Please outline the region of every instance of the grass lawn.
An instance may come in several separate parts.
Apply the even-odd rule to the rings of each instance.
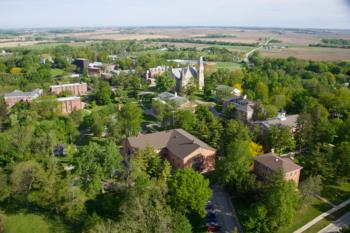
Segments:
[[[67,230],[63,223],[55,220],[50,220],[43,216],[35,214],[18,213],[14,214],[5,215],[5,233],[42,233],[59,232],[57,233],[63,232],[67,232]]]
[[[228,69],[232,71],[234,70],[238,70],[241,69],[242,66],[240,64],[231,62],[218,62],[215,64],[215,68],[216,70],[219,69]]]
[[[51,71],[50,71],[52,76],[55,77],[61,75],[63,75],[65,71],[61,69],[51,69]]]
[[[335,204],[339,204],[344,201],[350,198],[350,183],[344,182],[339,182],[335,184],[329,184],[325,185],[321,194],[321,196],[327,199],[331,202]]]
[[[308,206],[303,207],[305,208],[300,209],[298,213],[297,213],[293,224],[287,228],[280,230],[279,233],[290,233],[296,230],[304,225],[308,222],[316,217],[325,211],[330,210],[328,209],[333,208],[319,199],[315,198],[312,203]]]
[[[320,231],[322,229],[328,225],[332,222],[343,216],[345,214],[349,212],[350,210],[350,205],[347,205],[347,206],[339,210],[323,219],[316,224],[311,227],[305,231],[303,232],[306,233],[316,233]]]

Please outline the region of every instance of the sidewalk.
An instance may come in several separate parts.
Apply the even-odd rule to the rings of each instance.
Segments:
[[[296,233],[301,233],[303,232],[312,226],[326,217],[339,210],[349,204],[350,204],[350,199],[347,200],[336,206],[326,212],[323,213],[306,224],[302,227],[295,231],[293,232]]]

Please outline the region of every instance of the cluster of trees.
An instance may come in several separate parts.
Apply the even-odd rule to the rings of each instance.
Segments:
[[[311,44],[308,46],[313,47],[322,47],[339,48],[344,48],[349,49],[350,47],[350,40],[344,39],[322,39],[322,43],[315,44]]]
[[[220,41],[204,40],[192,39],[184,38],[180,39],[176,38],[160,38],[156,39],[146,39],[146,41],[155,42],[163,42],[182,43],[187,43],[200,44],[215,45],[234,46],[247,46],[254,47],[258,45],[257,43],[246,43],[232,42]]]

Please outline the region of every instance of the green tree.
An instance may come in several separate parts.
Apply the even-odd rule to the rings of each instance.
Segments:
[[[342,178],[345,180],[349,178],[350,176],[350,142],[343,142],[338,145],[333,156],[334,167],[336,168],[335,170],[337,177]]]
[[[175,172],[172,177],[169,181],[169,191],[168,198],[172,209],[181,213],[188,213],[195,212],[204,215],[205,212],[203,207],[209,199],[211,197],[212,193],[209,187],[209,181],[205,179],[202,175],[192,170],[192,169],[187,168],[185,169],[180,169]]]
[[[136,104],[132,103],[128,103],[124,105],[119,114],[119,121],[120,127],[122,134],[126,136],[126,137],[133,136],[137,135],[140,131],[141,130],[142,112],[141,110]]]
[[[166,73],[156,78],[156,87],[159,92],[169,91],[173,89],[175,87],[176,83],[175,79],[171,77],[171,74]]]
[[[111,101],[112,91],[110,86],[108,82],[102,81],[101,80],[96,91],[95,96],[96,102],[101,105],[105,105],[111,103]]]
[[[255,90],[256,95],[256,99],[263,101],[262,102],[262,103],[267,104],[269,101],[269,92],[268,88],[266,84],[262,82],[258,82],[256,85]]]
[[[226,184],[234,185],[237,190],[241,189],[249,179],[253,160],[253,156],[251,152],[249,143],[246,141],[237,140],[232,142],[227,146],[226,153],[218,162],[218,169],[221,176]]]
[[[269,128],[268,133],[268,140],[269,148],[274,148],[278,154],[282,154],[286,152],[294,150],[296,145],[295,142],[294,138],[289,127],[285,127],[273,126]]]
[[[312,202],[313,198],[319,195],[321,195],[320,194],[322,190],[322,180],[321,176],[317,175],[319,176],[311,176],[302,182],[301,182],[299,190],[300,190],[302,203],[304,204],[308,204]]]

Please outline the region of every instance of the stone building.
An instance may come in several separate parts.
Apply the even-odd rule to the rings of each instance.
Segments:
[[[31,92],[23,92],[19,90],[16,90],[10,93],[5,94],[4,97],[5,102],[8,107],[11,107],[15,105],[16,103],[21,102],[31,102],[35,99],[39,97],[43,94],[43,90],[41,89],[36,89]]]
[[[156,152],[163,158],[169,161],[173,168],[179,169],[184,168],[191,168],[201,173],[206,173],[215,169],[216,150],[182,129],[176,129],[143,135],[127,138],[124,142],[124,156],[132,156],[138,150],[142,150],[150,146],[154,148]]]
[[[234,110],[236,115],[236,118],[239,118],[246,123],[251,121],[253,117],[254,111],[255,102],[248,100],[246,96],[240,97],[242,96],[233,96],[235,97],[224,98],[223,101],[223,111],[226,111],[229,106],[232,105],[234,106]]]
[[[59,103],[60,104],[61,112],[65,114],[69,114],[76,110],[79,110],[84,108],[84,105],[81,101],[81,100],[79,96],[76,96],[72,97],[68,97],[58,98],[57,100]]]
[[[50,91],[52,94],[59,95],[63,92],[69,92],[73,94],[74,95],[82,95],[86,94],[87,90],[87,84],[85,83],[70,83],[72,84],[68,84],[54,85],[50,86]]]
[[[203,57],[200,57],[200,59],[198,65],[198,69],[194,66],[189,66],[185,68],[175,68],[171,69],[172,75],[176,80],[176,91],[181,93],[182,92],[183,92],[186,86],[191,83],[192,80],[194,80],[198,86],[198,87],[201,91],[204,87],[204,66]]]

